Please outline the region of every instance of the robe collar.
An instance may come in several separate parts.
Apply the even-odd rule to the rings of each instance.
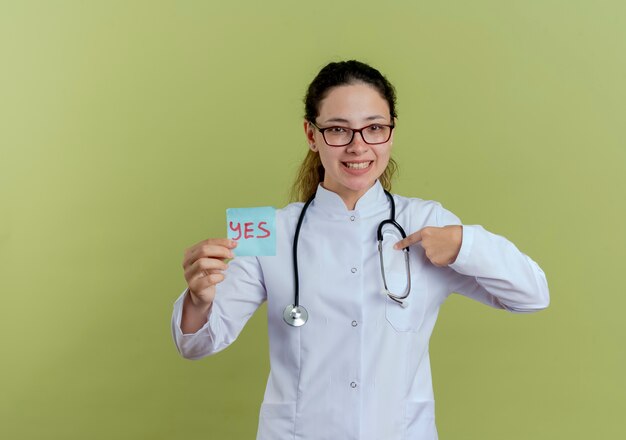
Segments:
[[[377,214],[382,210],[389,210],[389,202],[380,181],[376,180],[374,184],[357,202],[354,210],[348,210],[342,198],[337,194],[322,187],[321,183],[319,184],[312,204],[315,208],[333,215],[359,214],[361,216]]]

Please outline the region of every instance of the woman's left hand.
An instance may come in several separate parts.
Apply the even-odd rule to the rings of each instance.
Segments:
[[[425,252],[426,256],[432,264],[439,267],[443,267],[453,263],[456,259],[461,247],[463,232],[462,226],[458,225],[451,225],[442,227],[425,227],[418,231],[411,234],[394,245],[394,249],[402,249],[413,244],[420,243]]]

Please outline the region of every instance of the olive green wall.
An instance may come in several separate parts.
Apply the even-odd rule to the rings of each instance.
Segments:
[[[552,307],[535,315],[513,315],[455,296],[443,306],[431,345],[440,438],[493,440],[620,438],[626,435],[622,414],[626,392],[625,297],[624,285],[626,193],[626,3],[620,1],[525,0],[251,2],[179,1],[0,1],[0,438],[13,439],[253,439],[268,369],[264,306],[232,347],[214,357],[194,362],[179,358],[172,342],[169,323],[172,303],[185,286],[181,265],[184,249],[207,237],[223,235],[226,207],[285,205],[296,167],[306,151],[301,125],[303,92],[314,75],[328,61],[355,57],[379,67],[398,88],[400,114],[394,149],[402,170],[393,189],[399,194],[439,200],[468,224],[479,224],[512,240],[545,269],[551,290]]]

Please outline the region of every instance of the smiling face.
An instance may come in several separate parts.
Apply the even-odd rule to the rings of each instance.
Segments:
[[[306,120],[304,126],[311,150],[319,153],[324,170],[323,187],[340,195],[349,209],[353,209],[358,199],[370,189],[385,170],[389,161],[393,136],[386,143],[374,145],[366,144],[360,133],[355,133],[351,143],[343,147],[332,147],[327,145],[320,131]],[[320,104],[316,125],[321,128],[336,126],[357,129],[373,124],[393,124],[388,103],[375,88],[364,83],[355,83],[332,88]]]

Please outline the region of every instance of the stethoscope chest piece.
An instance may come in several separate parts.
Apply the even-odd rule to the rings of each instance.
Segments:
[[[307,322],[308,318],[308,313],[306,309],[301,305],[297,306],[290,304],[284,309],[283,316],[284,321],[291,326],[295,327],[299,327],[303,325]]]

